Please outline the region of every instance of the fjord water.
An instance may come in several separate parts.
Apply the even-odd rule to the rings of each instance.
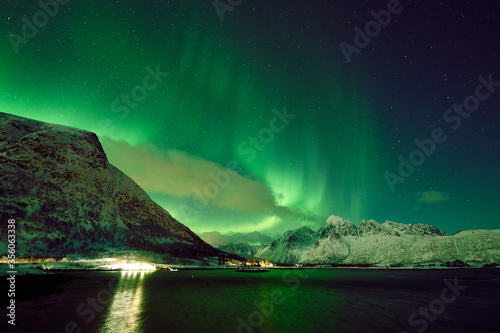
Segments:
[[[500,300],[500,269],[440,270],[366,270],[346,269],[286,270],[276,269],[266,273],[238,273],[233,270],[195,270],[191,271],[140,273],[100,272],[78,272],[66,273],[78,278],[62,285],[63,293],[47,295],[18,305],[16,332],[116,332],[125,333],[154,332],[422,332],[492,332],[498,330],[500,322],[498,311]]]

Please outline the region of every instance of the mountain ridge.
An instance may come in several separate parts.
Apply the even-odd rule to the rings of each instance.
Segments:
[[[229,253],[235,254],[242,257],[246,259],[249,259],[254,258],[256,253],[259,248],[259,246],[254,246],[249,244],[245,242],[239,241],[241,242],[234,243],[230,243],[223,245],[216,246],[216,248]]]
[[[0,213],[3,220],[16,219],[17,253],[21,255],[44,255],[97,252],[127,249],[167,254],[176,257],[194,257],[217,256],[222,253],[205,242],[156,203],[130,178],[109,162],[100,141],[94,133],[66,126],[51,124],[0,112],[0,171],[3,181],[3,190],[0,196],[1,209]],[[7,243],[5,225],[0,227],[0,243]],[[4,244],[0,253],[5,254],[8,247]]]
[[[257,257],[269,259],[274,262],[288,264],[312,264],[331,263],[354,264],[407,264],[442,263],[458,260],[466,262],[495,263],[500,262],[500,230],[485,230],[463,231],[457,234],[450,236],[431,225],[421,224],[406,224],[388,221],[381,224],[373,220],[362,220],[358,228],[351,222],[339,217],[332,215],[327,220],[325,225],[317,231],[301,228],[287,231],[279,238],[256,253]]]

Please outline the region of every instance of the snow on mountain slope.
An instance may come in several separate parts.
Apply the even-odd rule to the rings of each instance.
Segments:
[[[356,226],[351,222],[339,217],[332,215],[327,219],[325,227],[319,230],[319,234],[324,237],[329,235],[329,233],[333,232],[341,236],[354,236],[358,234],[358,230]]]
[[[390,221],[387,221],[381,225],[387,229],[385,230],[391,230],[394,232],[398,232],[399,234],[412,235],[418,236],[429,235],[446,236],[446,233],[438,230],[435,226],[422,224],[408,224],[398,223]]]
[[[206,243],[157,204],[130,178],[108,162],[106,155],[96,135],[90,132],[69,127],[45,123],[0,112],[0,173],[2,180],[2,190],[0,194],[0,213],[2,220],[17,219],[17,252],[21,255],[51,255],[127,249],[158,252],[181,257],[192,257],[218,255],[220,251],[216,250]],[[0,256],[7,251],[5,225],[0,225]]]
[[[258,248],[257,246],[253,246],[247,243],[243,242],[240,242],[236,243],[230,243],[225,245],[217,246],[216,248],[220,249],[220,250],[238,255],[247,259],[254,258],[256,254]]]
[[[351,252],[344,262],[347,263],[386,263],[390,264],[403,263],[443,263],[447,261],[459,260],[472,263],[477,262],[491,263],[492,262],[500,262],[500,230],[476,230],[463,232],[453,236],[405,236],[399,237],[395,236],[375,235],[364,237],[353,238],[349,242],[351,246]]]
[[[400,236],[400,234],[396,231],[390,228],[389,228],[385,225],[379,223],[374,220],[365,220],[363,219],[360,224],[358,230],[358,235],[361,236],[375,235]]]
[[[284,235],[277,240],[271,243],[267,249],[258,252],[258,256],[271,260],[273,262],[294,262],[301,261],[304,249],[311,249],[317,239],[316,233],[311,229],[305,226],[298,229],[285,232]]]
[[[351,222],[335,216],[331,216],[324,227],[315,232],[308,228],[303,227],[294,231],[288,231],[268,247],[261,249],[258,254],[261,258],[266,258],[272,261],[290,264],[297,263],[334,263],[357,264],[394,264],[443,263],[449,261],[460,260],[471,263],[483,263],[500,262],[500,230],[486,230],[464,231],[450,237],[433,226],[421,224],[405,224],[388,221],[382,224],[372,220],[362,220],[358,229]]]

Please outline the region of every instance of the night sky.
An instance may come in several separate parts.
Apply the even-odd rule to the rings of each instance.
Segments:
[[[133,178],[158,204],[213,245],[230,241],[268,242],[285,231],[305,225],[317,230],[330,214],[338,215],[358,225],[361,219],[432,224],[449,233],[459,229],[499,228],[500,150],[500,3],[496,1],[397,1],[244,1],[218,2],[218,13],[212,1],[60,1],[58,12],[50,5],[45,15],[37,1],[3,1],[0,5],[0,111],[84,129],[97,133],[111,163]],[[365,25],[375,19],[372,10],[382,23]]]

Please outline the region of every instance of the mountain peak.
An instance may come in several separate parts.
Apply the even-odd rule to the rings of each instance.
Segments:
[[[90,132],[70,127],[45,123],[0,112],[0,174],[3,190],[0,196],[0,217],[5,220],[10,216],[15,216],[19,221],[19,231],[16,236],[21,255],[61,255],[131,250],[155,252],[184,258],[189,257],[215,256],[220,253],[202,240],[157,204],[129,177],[108,162],[106,155],[96,135]],[[7,250],[4,240],[0,238],[0,246]]]
[[[332,215],[327,219],[325,227],[318,231],[321,236],[326,236],[331,233],[335,233],[342,236],[356,236],[358,232],[357,231],[357,227],[351,222],[335,215]]]
[[[29,145],[33,148],[38,145],[51,146],[59,146],[63,145],[67,148],[69,147],[82,146],[88,151],[92,150],[102,155],[107,160],[104,150],[96,134],[88,131],[67,126],[47,123],[31,119],[0,112],[0,138],[4,146],[10,146],[22,143],[25,145]]]
[[[327,219],[326,224],[329,225],[333,225],[342,224],[346,222],[348,220],[346,220],[341,217],[334,215],[332,215]]]
[[[488,263],[498,262],[500,255],[500,230],[487,230],[465,231],[453,236],[448,236],[432,225],[418,224],[406,224],[387,221],[382,224],[374,220],[362,220],[358,228],[350,222],[339,217],[333,215],[328,218],[325,226],[313,234],[305,228],[288,231],[281,237],[259,251],[259,256],[277,263],[331,263],[354,264],[401,264],[416,265],[432,263],[434,264],[457,260]]]

